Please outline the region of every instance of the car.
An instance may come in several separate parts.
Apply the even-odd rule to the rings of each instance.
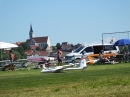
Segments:
[[[117,46],[115,46],[111,44],[102,44],[104,45],[100,44],[93,44],[89,45],[82,45],[70,53],[66,54],[65,56],[65,60],[70,60],[81,59],[82,56],[86,57],[90,54],[99,54],[100,51],[103,50],[105,54],[106,53],[110,53],[108,52],[114,53],[118,53],[119,51],[119,47]]]

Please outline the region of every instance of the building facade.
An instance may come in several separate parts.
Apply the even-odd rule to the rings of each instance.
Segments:
[[[34,37],[34,33],[32,27],[32,25],[30,25],[29,37],[30,38],[26,40],[26,41],[31,49],[32,46],[33,48],[36,47],[34,48],[38,47],[42,50],[44,50],[48,47],[50,47],[50,40],[48,36],[38,37]]]

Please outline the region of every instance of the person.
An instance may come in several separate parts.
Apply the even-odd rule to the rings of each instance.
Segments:
[[[11,71],[14,71],[14,63],[13,65],[14,57],[16,55],[14,55],[12,50],[9,51],[10,62],[12,63],[9,64],[9,68],[13,70]]]
[[[62,55],[61,46],[57,52],[57,54],[58,66],[62,65]]]
[[[127,49],[126,52],[124,54],[124,60],[125,62],[129,61],[129,51]]]
[[[99,59],[102,64],[106,63],[105,62],[105,59],[103,54],[103,50],[101,50],[99,54]]]
[[[10,62],[13,63],[14,59],[14,55],[12,50],[9,51]]]
[[[46,67],[50,67],[51,65],[50,59],[46,59],[48,60],[45,60],[45,65]]]

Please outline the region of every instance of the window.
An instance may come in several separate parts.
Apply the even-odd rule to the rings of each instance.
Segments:
[[[104,47],[104,51],[115,50],[116,50],[116,47],[112,45],[105,45]]]
[[[85,46],[81,46],[79,47],[75,50],[73,51],[77,53],[82,50]]]
[[[86,51],[86,53],[89,52],[93,52],[93,51],[92,47],[88,47],[86,48],[82,51]]]
[[[93,52],[93,48],[92,47],[88,47],[84,49],[81,53],[83,53],[85,50],[86,53]]]

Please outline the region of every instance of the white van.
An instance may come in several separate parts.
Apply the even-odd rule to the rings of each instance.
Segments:
[[[102,44],[95,44],[91,45],[83,45],[79,47],[70,53],[65,56],[65,60],[74,60],[74,56],[76,60],[77,59],[80,59],[84,53],[84,56],[86,56],[90,54],[99,54],[100,51],[103,50],[105,54],[106,53],[113,52],[114,53],[118,53],[119,51],[119,50],[118,46],[115,46],[111,44],[104,44],[102,47]]]

